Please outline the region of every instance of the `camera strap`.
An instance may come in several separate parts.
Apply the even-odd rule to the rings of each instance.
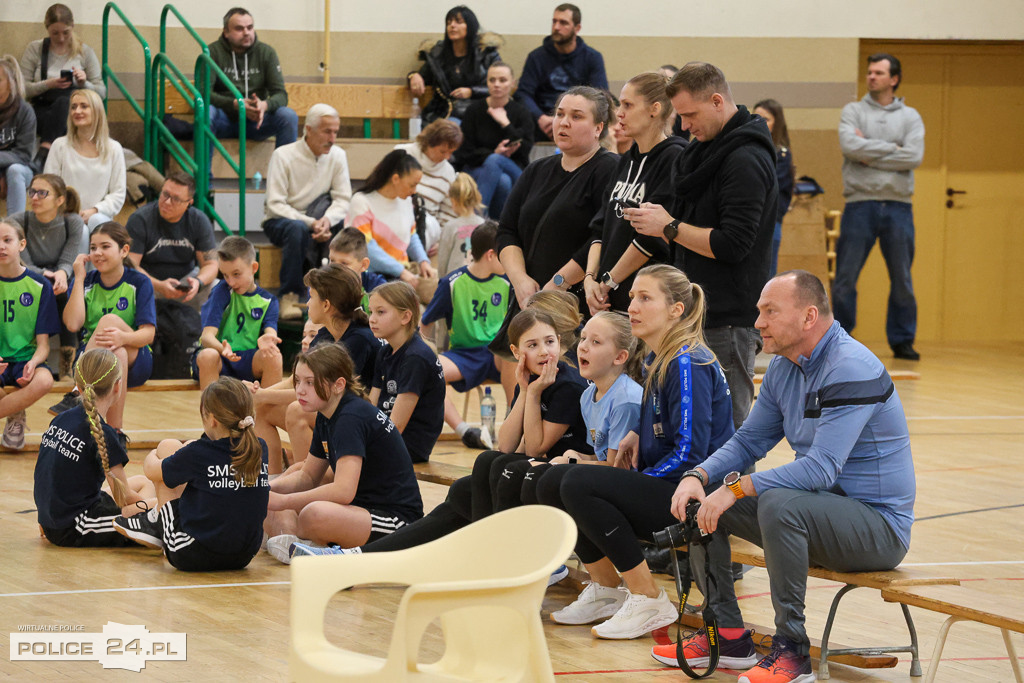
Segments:
[[[676,655],[679,668],[692,679],[703,679],[714,673],[719,662],[720,646],[716,615],[710,603],[710,599],[706,596],[702,616],[708,642],[708,664],[706,670],[699,675],[686,662],[683,649],[680,622],[676,621]],[[692,584],[692,571],[688,556],[681,564],[678,559],[676,547],[671,547],[670,552],[675,568],[675,580],[679,603],[679,613],[682,617]],[[710,569],[710,554],[705,547],[705,578],[710,594],[711,590],[710,585],[716,581]]]

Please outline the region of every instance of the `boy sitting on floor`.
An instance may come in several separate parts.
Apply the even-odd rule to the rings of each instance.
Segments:
[[[254,276],[259,267],[253,244],[242,237],[230,236],[224,239],[218,249],[219,266],[223,279],[216,284],[202,309],[203,330],[200,340],[203,348],[199,350],[193,360],[193,373],[203,389],[223,374],[245,381],[259,380],[264,386],[271,386],[281,380],[283,360],[278,345],[281,341],[276,332],[278,322],[279,304],[277,298],[255,284]]]

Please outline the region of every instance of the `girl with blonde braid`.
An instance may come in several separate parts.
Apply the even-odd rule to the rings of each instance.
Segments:
[[[151,548],[162,549],[170,564],[181,571],[233,570],[245,568],[260,549],[269,495],[267,448],[265,442],[256,436],[252,395],[242,382],[223,375],[204,389],[199,400],[204,433],[201,438],[184,444],[174,439],[163,440],[147,457],[144,464],[145,475],[155,484],[158,506],[144,515],[118,517],[113,524],[119,533]]]
[[[127,453],[120,444],[115,430],[104,421],[105,415],[123,390],[120,366],[115,355],[110,350],[99,348],[83,353],[75,367],[74,376],[82,397],[82,404],[57,416],[43,435],[35,469],[34,497],[38,511],[38,521],[43,535],[54,545],[72,547],[130,546],[136,544],[115,532],[112,520],[119,515],[133,515],[148,508],[146,499],[156,496],[154,489],[142,475],[126,478],[123,467],[128,461]],[[102,489],[105,479],[110,492]]]

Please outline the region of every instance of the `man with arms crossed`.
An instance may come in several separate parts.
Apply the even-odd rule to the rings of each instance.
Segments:
[[[896,358],[918,360],[920,356],[913,346],[916,333],[917,309],[911,274],[915,240],[912,207],[914,184],[913,170],[923,162],[925,127],[919,113],[894,95],[902,80],[900,61],[891,55],[882,53],[868,57],[867,93],[860,101],[847,104],[843,109],[839,129],[840,144],[844,156],[843,171],[845,205],[837,248],[837,271],[832,290],[836,317],[846,331],[852,333],[856,323],[857,279],[877,239],[890,276],[890,291],[887,310],[886,336]]]
[[[702,501],[696,520],[703,531],[716,534],[708,548],[715,585],[710,591],[710,603],[718,614],[722,665],[733,669],[757,664],[739,676],[739,683],[807,683],[816,680],[811,668],[803,614],[808,566],[814,565],[841,572],[883,571],[897,567],[909,548],[916,488],[908,429],[901,401],[883,364],[864,346],[850,337],[833,318],[823,285],[814,275],[800,270],[786,272],[769,281],[759,298],[756,326],[763,338],[765,351],[774,354],[751,414],[734,436],[697,468],[684,474],[673,498],[672,513],[682,520],[689,499]],[[772,653],[758,662],[749,631],[745,631],[733,587],[728,533],[764,547],[776,624]],[[784,436],[796,453],[794,462],[748,475],[738,474],[766,455]],[[703,629],[684,641],[684,655],[691,666],[706,666],[708,641]],[[656,660],[675,664],[675,644],[653,648]],[[691,551],[691,561],[703,591],[704,551]],[[719,485],[717,489],[706,495],[704,487]]]

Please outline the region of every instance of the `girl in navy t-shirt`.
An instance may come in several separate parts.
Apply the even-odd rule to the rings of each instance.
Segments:
[[[106,349],[93,349],[81,355],[74,367],[74,376],[82,396],[82,404],[55,417],[42,437],[34,474],[34,497],[38,513],[38,522],[45,537],[54,545],[70,547],[102,547],[136,545],[115,531],[113,520],[120,515],[132,515],[148,509],[148,502],[135,506],[149,497],[155,504],[155,492],[144,476],[138,475],[127,479],[123,467],[129,460],[113,429],[103,419],[123,389],[121,367],[115,354]],[[109,492],[102,489],[105,480],[109,486]]]
[[[208,386],[201,394],[200,409],[204,430],[204,437],[184,444],[172,439],[164,440],[147,457],[144,464],[145,473],[155,485],[159,507],[141,516],[115,518],[114,525],[121,534],[149,547],[162,548],[170,564],[183,572],[243,569],[260,549],[263,535],[262,525],[267,512],[269,488],[266,445],[255,435],[251,392],[238,379],[222,376]]]
[[[309,288],[308,316],[311,323],[321,326],[310,341],[309,349],[323,343],[341,343],[353,358],[358,378],[367,385],[372,381],[377,353],[382,346],[369,329],[366,314],[361,308],[362,294],[362,282],[357,274],[345,266],[332,264],[306,272],[304,282]],[[313,425],[313,416],[301,410],[295,399],[295,393],[290,379],[285,379],[270,387],[260,387],[258,383],[252,383],[256,408],[256,433],[267,443],[270,460],[270,472],[276,474],[285,469],[278,428],[285,429],[289,434],[293,463],[297,464],[304,460],[309,449]]]
[[[387,344],[379,351],[369,401],[389,416],[402,435],[413,462],[426,462],[441,432],[444,422],[446,387],[443,369],[436,354],[421,338],[417,329],[420,315],[419,299],[414,289],[405,282],[396,281],[377,286],[370,294],[370,328],[374,335]]]
[[[289,562],[289,547],[296,542],[354,547],[384,536],[422,517],[422,501],[409,454],[399,431],[385,414],[366,400],[363,388],[355,377],[351,358],[342,345],[324,344],[296,357],[292,376],[298,401],[305,411],[317,415],[310,455],[299,469],[284,474],[272,483],[266,529],[269,536],[268,551],[283,562]],[[335,473],[331,483],[320,484],[328,467]]]

